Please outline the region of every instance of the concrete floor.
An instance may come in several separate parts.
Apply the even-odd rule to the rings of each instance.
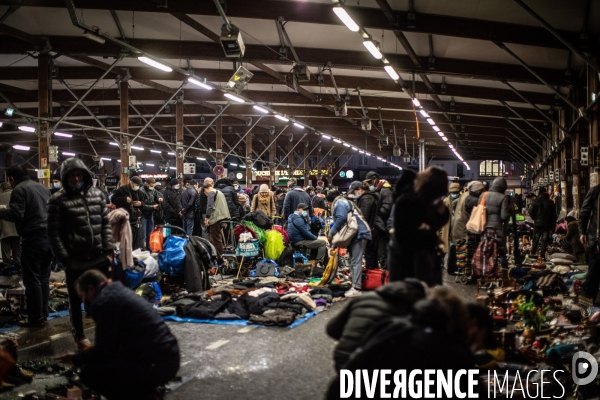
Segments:
[[[295,328],[269,328],[183,323],[169,323],[170,328],[179,340],[182,356],[180,375],[185,382],[166,396],[167,400],[212,399],[254,398],[261,399],[284,397],[288,399],[317,399],[322,398],[334,373],[332,355],[335,342],[326,335],[325,326],[343,307],[345,303],[337,303],[324,312]],[[75,347],[69,331],[70,327],[68,317],[51,320],[47,328],[29,331],[16,331],[20,344],[19,361],[46,359],[74,351]],[[0,400],[17,398],[18,394],[33,390],[41,394],[47,385],[66,383],[65,377],[40,374],[33,383],[0,394]],[[467,300],[474,299],[475,286],[455,284],[453,277],[445,277],[445,282]],[[88,337],[93,340],[93,328],[90,321],[86,321]]]

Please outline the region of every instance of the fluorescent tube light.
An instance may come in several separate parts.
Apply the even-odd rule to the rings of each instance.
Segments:
[[[328,140],[332,138],[328,135],[323,134],[322,136],[321,134],[322,138],[323,138]]]
[[[171,68],[152,59],[144,56],[140,57],[138,57],[138,60],[156,68],[161,70],[165,72],[172,72],[172,68]]]
[[[229,163],[230,166],[236,166],[237,168],[238,164],[234,163]]]
[[[344,146],[347,147],[351,147],[351,145],[347,143],[343,143]]]
[[[168,152],[168,155],[174,155],[176,154],[172,152]]]
[[[415,107],[419,107],[421,106],[420,101],[416,98],[412,98],[412,101],[415,106]]]
[[[163,152],[156,150],[150,150],[150,152],[158,154],[160,154]]]
[[[67,152],[62,152],[63,155],[68,156],[74,157],[76,155],[75,153]]]
[[[377,59],[381,59],[383,56],[381,52],[373,40],[367,40],[363,41],[363,44],[372,55],[373,57]]]
[[[429,118],[428,117],[427,122],[431,125],[435,125],[435,121],[433,119]]]
[[[340,5],[333,7],[333,11],[338,17],[348,28],[350,30],[353,32],[357,32],[359,31],[359,27],[356,23],[343,7]]]
[[[245,103],[245,100],[230,93],[225,93],[224,96],[230,99],[239,103]]]
[[[423,117],[428,118],[429,118],[429,115],[425,109],[422,109],[419,111]]]
[[[105,43],[105,39],[104,38],[93,33],[88,31],[87,31],[85,32],[84,32],[83,36],[89,39],[98,43],[103,44]]]
[[[208,90],[212,90],[213,88],[207,84],[200,81],[194,78],[190,78],[192,77],[188,78],[188,82],[192,83],[204,89]]]
[[[110,158],[101,157],[101,160],[108,161],[112,161],[112,159]]]
[[[282,121],[287,122],[290,120],[284,116],[283,116],[279,114],[274,114],[274,116],[278,119]]]
[[[444,137],[444,133],[440,131],[437,132],[440,137]]]
[[[110,142],[109,144],[115,146],[119,146],[119,144],[114,142]]]
[[[353,146],[352,149],[352,150],[357,151],[358,149],[357,148]]]
[[[197,157],[197,160],[205,161],[206,159],[201,157]]]
[[[305,128],[304,125],[300,124],[296,122],[294,122],[294,126],[296,126],[298,128],[303,129]]]
[[[362,150],[359,150],[360,155],[361,154],[362,154],[366,153]]]
[[[384,67],[384,70],[387,72],[391,79],[396,80],[400,79],[399,75],[391,65],[388,65]]]
[[[176,167],[170,167],[171,170],[176,170]]]
[[[72,134],[70,134],[59,132],[54,132],[55,137],[56,136],[63,137],[72,138]]]
[[[131,149],[140,150],[144,150],[144,148],[142,147],[135,146],[131,146]]]
[[[29,146],[19,145],[13,145],[13,148],[17,150],[21,150],[28,151],[30,150],[30,147]]]
[[[253,108],[262,113],[267,114],[269,113],[269,110],[258,105],[254,105]]]
[[[152,167],[156,166],[153,164],[148,163],[144,164],[147,166],[152,166]]]
[[[440,128],[435,125],[432,126],[432,127],[436,132],[440,132],[441,130]]]
[[[28,126],[19,126],[18,129],[25,132],[29,132],[33,133],[35,132],[35,128]]]
[[[444,136],[442,136],[442,140],[446,142],[449,140]]]
[[[337,143],[342,143],[342,141],[336,138],[334,138],[333,141]]]

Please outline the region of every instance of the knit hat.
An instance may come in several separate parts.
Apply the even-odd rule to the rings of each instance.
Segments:
[[[143,184],[142,179],[137,176],[135,176],[130,178],[131,182],[135,183],[136,184],[141,185]]]
[[[305,203],[300,203],[299,205],[298,203],[297,209],[301,209],[306,210],[310,207]]]
[[[170,181],[170,185],[172,186],[180,184],[179,180],[176,178],[175,178]]]
[[[260,186],[259,193],[264,192],[269,192],[269,188],[268,185],[264,184],[261,184]]]
[[[460,192],[460,184],[456,182],[454,182],[450,184],[449,189],[449,193],[451,193],[455,194]]]
[[[482,182],[478,181],[472,181],[467,185],[467,189],[471,192],[475,192],[474,193],[484,190],[484,186]]]
[[[366,176],[365,181],[369,181],[375,178],[379,178],[379,174],[378,173],[374,171],[369,171]]]
[[[51,180],[56,180],[61,181],[61,179],[60,172],[55,172],[53,175],[52,173]]]
[[[358,189],[363,187],[363,183],[359,181],[353,181],[350,185],[349,190],[347,191],[352,192]]]

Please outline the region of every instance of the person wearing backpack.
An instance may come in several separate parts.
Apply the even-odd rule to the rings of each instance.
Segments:
[[[333,242],[333,238],[344,226],[348,224],[348,217],[350,213],[357,220],[358,230],[348,247],[350,255],[351,261],[352,288],[345,292],[345,297],[355,297],[361,295],[362,281],[362,267],[363,257],[367,243],[372,239],[371,230],[367,223],[363,219],[359,209],[350,201],[343,197],[338,190],[330,190],[327,195],[327,201],[332,204],[333,225],[328,233],[329,244]]]

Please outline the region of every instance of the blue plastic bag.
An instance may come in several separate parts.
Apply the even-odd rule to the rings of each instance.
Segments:
[[[185,267],[185,247],[188,243],[188,239],[176,236],[169,236],[166,240],[162,251],[159,255],[159,264],[160,270],[170,276],[182,275]]]
[[[152,301],[157,301],[161,299],[162,297],[162,292],[160,286],[157,282],[150,282],[151,285],[154,290],[157,294],[158,295],[150,300]]]
[[[294,253],[293,258],[293,263],[294,265],[298,263],[303,264],[307,264],[309,260],[308,259],[304,254],[300,253]]]
[[[128,286],[131,290],[139,286],[144,278],[145,272],[145,265],[143,262],[139,262],[136,264],[142,268],[138,268],[126,269],[124,272],[124,284]],[[137,273],[134,269],[138,269]]]

